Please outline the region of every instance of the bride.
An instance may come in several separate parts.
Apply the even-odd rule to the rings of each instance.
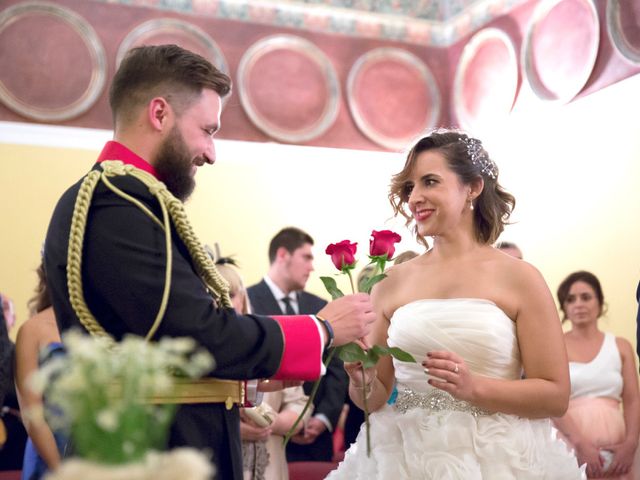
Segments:
[[[409,152],[404,169],[393,177],[389,196],[395,212],[414,225],[419,240],[433,236],[433,247],[421,256],[392,268],[374,290],[372,299],[379,318],[367,343],[397,346],[411,353],[419,363],[402,363],[384,356],[375,368],[366,370],[364,385],[359,363],[344,364],[350,377],[349,396],[361,409],[364,390],[370,411],[372,453],[368,458],[364,427],[337,469],[327,479],[492,479],[581,479],[584,475],[575,457],[556,436],[548,417],[560,417],[567,408],[570,390],[566,351],[555,303],[541,274],[531,265],[500,252],[491,246],[503,229],[516,200],[498,184],[498,170],[478,140],[456,131],[438,131],[418,141]],[[396,381],[398,394],[392,406],[387,404]]]

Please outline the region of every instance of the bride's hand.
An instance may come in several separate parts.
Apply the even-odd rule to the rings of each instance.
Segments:
[[[448,351],[430,351],[426,356],[422,363],[426,374],[433,378],[429,379],[428,382],[432,386],[447,392],[458,399],[473,402],[474,392],[474,379],[463,359],[455,353]]]
[[[349,377],[350,384],[356,388],[361,389],[371,384],[375,378],[377,373],[375,367],[368,368],[364,370],[364,382],[363,384],[362,371],[362,362],[344,362],[344,368]]]
[[[363,385],[362,370],[362,362],[344,362],[344,368],[350,379],[350,384],[356,388],[362,389],[366,385],[370,385],[376,377],[377,373],[375,366],[364,370],[364,374],[365,380]],[[364,350],[370,348],[364,339],[354,341],[357,344]]]

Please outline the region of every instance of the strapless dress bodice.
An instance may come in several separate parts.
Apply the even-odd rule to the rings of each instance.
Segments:
[[[426,299],[414,301],[397,309],[390,320],[389,337],[388,342],[390,346],[397,346],[408,352],[416,359],[418,363],[411,363],[394,360],[396,378],[399,384],[406,386],[417,392],[426,392],[433,388],[427,382],[421,362],[429,350],[445,350],[454,352],[461,356],[472,373],[493,378],[516,379],[521,377],[521,360],[516,333],[515,323],[493,302],[482,299],[456,299]]]

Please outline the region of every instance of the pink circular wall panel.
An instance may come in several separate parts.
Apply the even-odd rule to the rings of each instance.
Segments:
[[[249,48],[240,61],[237,73],[241,104],[254,125],[268,135],[280,141],[295,143],[305,142],[321,135],[333,124],[338,114],[340,95],[338,79],[332,64],[323,52],[310,42],[302,38],[290,35],[276,35],[262,39]]]
[[[427,66],[417,57],[409,52],[395,48],[380,48],[366,53],[357,60],[349,74],[347,87],[349,108],[356,124],[363,134],[381,146],[393,150],[404,150],[412,140],[426,130],[436,125],[440,110],[440,95],[434,78]]]
[[[463,128],[472,131],[481,123],[487,123],[506,116],[510,113],[516,97],[518,86],[518,63],[513,45],[508,35],[499,29],[489,28],[476,33],[465,46],[459,61],[454,80],[454,110],[457,118]]]
[[[116,57],[116,68],[128,50],[137,46],[150,45],[175,44],[199,54],[210,61],[219,69],[228,74],[229,70],[227,62],[220,48],[213,39],[197,26],[179,19],[169,18],[157,18],[142,23],[129,32],[120,44]]]
[[[526,36],[523,51],[523,64],[527,79],[535,94],[542,99],[567,102],[580,92],[588,80],[595,63],[599,44],[599,22],[597,12],[592,0],[543,0],[536,8]]]
[[[610,37],[617,50],[628,60],[634,64],[640,64],[640,2],[628,1],[617,1],[609,0],[607,4],[606,16],[607,22],[607,30]]]
[[[31,1],[17,4],[0,12],[0,99],[5,105],[23,116],[40,121],[63,121],[76,117],[90,109],[102,92],[106,81],[106,58],[104,49],[96,33],[86,20],[70,10],[47,2]],[[23,48],[15,48],[15,46],[28,44],[28,56]],[[50,39],[43,43],[42,38]]]

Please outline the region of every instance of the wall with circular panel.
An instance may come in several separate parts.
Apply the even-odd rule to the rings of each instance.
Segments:
[[[522,62],[526,78],[535,94],[541,99],[562,102],[568,102],[582,90],[591,75],[597,56],[600,38],[600,32],[598,12],[592,0],[543,0],[537,5],[527,31],[522,52]]]
[[[144,45],[159,45],[173,43],[199,54],[206,58],[222,71],[228,74],[229,70],[228,63],[220,48],[212,38],[200,28],[188,22],[173,18],[159,18],[146,21],[130,31],[119,46],[116,58],[117,67],[128,50],[134,47]]]
[[[340,101],[340,92],[337,74],[329,58],[317,47],[306,39],[291,35],[274,35],[260,40],[250,47],[242,57],[237,70],[237,83],[243,108],[254,125],[268,135],[279,140],[295,143],[305,142],[318,137],[324,133],[333,125],[338,113]]]
[[[406,148],[409,142],[421,133],[437,124],[440,116],[441,98],[434,76],[426,65],[416,56],[404,50],[396,48],[381,48],[367,52],[356,61],[350,71],[347,82],[348,104],[354,121],[363,134],[378,144],[388,149],[399,150]]]
[[[387,17],[381,22],[370,23],[372,16],[352,15],[348,21],[332,7],[320,15],[313,5],[274,0],[267,5],[259,0],[206,2],[199,0],[164,2],[144,0],[2,0],[0,8],[0,121],[37,122],[105,129],[113,128],[106,87],[127,49],[144,44],[175,43],[203,55],[233,78],[233,93],[226,97],[219,138],[255,142],[276,141],[328,147],[380,150],[404,150],[416,136],[431,128],[458,124],[472,132],[508,115],[524,81],[541,100],[565,103],[640,72],[640,0],[520,0],[499,5],[500,12],[490,10],[488,0],[460,12],[454,24],[465,27],[451,34],[452,25],[438,25],[441,37],[433,38],[433,28],[413,30],[418,24]],[[384,25],[393,25],[393,31],[377,31]],[[325,24],[341,20],[340,26]]]
[[[0,101],[16,112],[32,120],[54,122],[75,118],[90,109],[102,92],[106,81],[106,57],[103,45],[89,22],[71,10],[50,2],[30,1],[20,3],[0,11]],[[23,49],[14,48],[18,44],[26,45],[28,56]]]
[[[609,0],[607,3],[606,18],[607,24],[607,30],[612,42],[621,54],[625,58],[634,64],[640,65],[640,2]]]
[[[460,126],[472,132],[478,129],[481,125],[504,119],[511,112],[518,90],[518,61],[513,43],[506,33],[496,28],[487,28],[475,34],[465,46],[457,66],[454,81],[453,109]]]

